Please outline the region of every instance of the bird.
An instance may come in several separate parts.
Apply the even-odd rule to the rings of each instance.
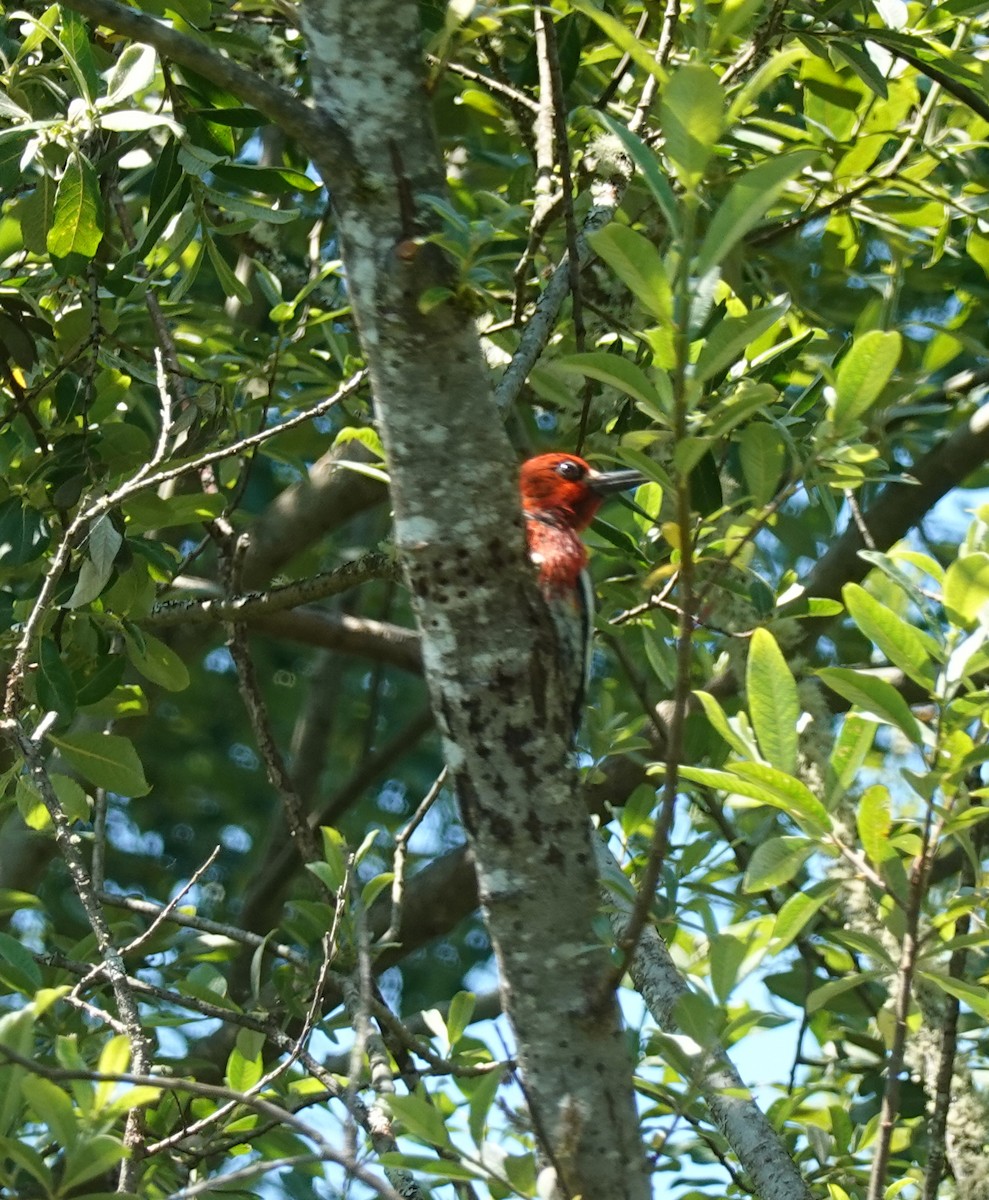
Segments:
[[[572,696],[571,715],[573,737],[577,737],[591,663],[594,610],[593,590],[587,570],[588,554],[580,533],[586,529],[608,495],[644,484],[646,478],[636,470],[598,471],[578,455],[557,452],[538,455],[523,462],[518,476],[529,557],[536,569],[539,589],[550,615],[556,639],[556,651],[565,687]]]

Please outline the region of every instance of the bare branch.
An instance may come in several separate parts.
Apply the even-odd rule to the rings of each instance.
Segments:
[[[248,621],[255,616],[275,613],[343,593],[370,580],[397,580],[401,578],[400,568],[393,558],[385,554],[371,553],[329,571],[263,591],[245,593],[237,596],[212,599],[170,599],[156,604],[145,623],[161,627],[191,625],[233,620]]]
[[[369,659],[414,673],[421,671],[419,639],[415,631],[401,626],[342,613],[330,613],[308,607],[284,612],[257,616],[250,623],[253,629],[266,634]]]

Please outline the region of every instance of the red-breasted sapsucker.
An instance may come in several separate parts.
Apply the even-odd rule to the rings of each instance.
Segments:
[[[591,658],[594,606],[593,591],[587,571],[587,550],[579,534],[588,526],[607,495],[639,485],[645,479],[635,470],[597,471],[579,456],[550,452],[524,461],[519,476],[529,555],[538,570],[538,582],[553,622],[564,685],[573,697],[572,712],[574,734],[579,727]]]

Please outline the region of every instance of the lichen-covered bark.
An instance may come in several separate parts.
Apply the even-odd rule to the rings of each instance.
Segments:
[[[417,601],[426,673],[476,859],[480,893],[501,970],[505,1005],[514,1026],[535,1128],[547,1160],[561,1176],[559,1195],[644,1200],[648,1192],[632,1092],[631,1065],[622,1043],[617,1003],[600,989],[608,964],[592,930],[597,901],[592,836],[568,760],[569,705],[556,678],[547,620],[525,560],[512,454],[496,412],[472,319],[453,302],[423,316],[416,301],[427,287],[450,281],[447,264],[423,238],[433,221],[425,196],[443,194],[444,181],[423,86],[417,8],[412,2],[312,0],[303,9],[316,102],[345,132],[354,151],[351,164],[320,164],[333,189],[344,259],[392,476],[397,543]]]

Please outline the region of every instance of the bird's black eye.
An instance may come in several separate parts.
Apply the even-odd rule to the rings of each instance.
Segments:
[[[580,464],[572,460],[563,460],[556,466],[556,472],[563,478],[570,481],[576,481],[581,479],[584,474],[584,470]]]

